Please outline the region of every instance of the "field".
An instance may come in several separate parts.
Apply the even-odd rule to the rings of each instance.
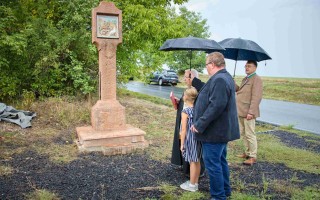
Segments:
[[[122,89],[117,92],[120,103],[126,107],[127,123],[146,131],[146,138],[151,144],[147,149],[127,155],[111,156],[104,156],[98,153],[79,153],[75,142],[76,138],[75,127],[82,126],[90,124],[90,109],[97,99],[85,101],[72,97],[51,98],[27,103],[23,100],[14,106],[18,108],[28,103],[30,110],[37,112],[37,116],[32,122],[32,128],[22,129],[15,125],[0,121],[0,136],[4,137],[0,142],[0,199],[165,199],[209,199],[208,175],[200,180],[200,191],[195,193],[185,192],[180,189],[178,185],[186,180],[179,167],[175,167],[170,164],[171,151],[176,112],[172,109],[169,101],[131,92]],[[229,143],[228,158],[230,166],[233,194],[231,199],[320,199],[319,185],[320,173],[320,137],[306,132],[297,131],[289,127],[274,127],[267,124],[257,124],[259,150],[258,155],[258,163],[252,167],[242,166],[242,160],[236,157],[242,150],[242,142],[239,140]]]

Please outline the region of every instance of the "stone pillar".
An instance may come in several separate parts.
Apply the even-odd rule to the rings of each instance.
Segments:
[[[117,45],[122,43],[122,11],[115,7],[115,5],[111,2],[101,2],[100,5],[92,10],[92,41],[97,47],[99,54],[99,92],[100,100],[92,107],[91,114],[91,122],[92,126],[88,127],[77,127],[78,143],[77,143],[80,150],[87,151],[101,151],[107,155],[123,154],[128,153],[137,148],[144,148],[148,146],[148,143],[144,139],[145,132],[126,123],[125,116],[125,108],[116,100],[116,55]]]
[[[125,114],[125,109],[116,99],[116,52],[118,41],[116,40],[108,39],[100,40],[102,40],[97,42],[93,41],[96,45],[98,49],[99,53],[99,86],[100,100],[96,103],[92,109],[91,116],[91,120],[93,128],[97,130],[102,130],[123,129],[126,127]]]

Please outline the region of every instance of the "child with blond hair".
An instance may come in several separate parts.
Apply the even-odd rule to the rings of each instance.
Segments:
[[[186,107],[182,110],[181,117],[181,128],[180,132],[181,142],[180,149],[182,152],[183,157],[185,161],[190,163],[190,180],[180,185],[181,188],[188,191],[194,192],[198,190],[198,182],[201,168],[200,163],[200,159],[202,151],[201,144],[195,138],[194,134],[191,130],[192,123],[193,117],[193,105],[196,98],[198,94],[197,90],[193,87],[189,87],[191,88],[186,89],[184,93],[183,99]]]

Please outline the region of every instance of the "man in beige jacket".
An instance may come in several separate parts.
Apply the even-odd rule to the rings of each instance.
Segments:
[[[248,165],[252,165],[256,163],[257,155],[257,140],[255,132],[255,124],[256,118],[260,116],[259,105],[261,101],[262,97],[263,89],[262,79],[256,73],[257,66],[257,62],[249,60],[245,66],[245,71],[247,75],[242,81],[240,86],[236,85],[237,99],[237,107],[240,132],[245,148],[245,152],[237,157],[247,159],[242,163]]]

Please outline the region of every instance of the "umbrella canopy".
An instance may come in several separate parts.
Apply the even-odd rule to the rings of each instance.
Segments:
[[[213,51],[211,52],[218,50],[224,50],[224,48],[220,46],[217,42],[213,40],[200,38],[190,36],[188,37],[182,38],[170,39],[166,40],[164,44],[161,46],[159,50],[166,51],[185,50],[208,51]]]
[[[254,41],[242,39],[240,38],[229,38],[222,41],[218,43],[227,50],[221,52],[225,57],[226,58],[238,61],[239,60],[253,60],[258,62],[271,59],[267,52],[256,43]]]
[[[224,48],[220,46],[217,42],[213,40],[200,38],[190,36],[188,37],[182,38],[170,39],[166,40],[164,44],[161,46],[159,50],[164,51],[169,51],[186,50],[191,51],[190,56],[190,68],[191,70],[192,51],[211,51],[211,52],[215,51],[224,50]]]
[[[265,50],[256,43],[254,41],[242,39],[240,38],[227,38],[227,39],[220,41],[219,43],[224,49],[225,47],[225,51],[220,51],[224,56],[225,58],[235,60],[235,65],[233,78],[235,75],[236,65],[238,60],[253,60],[258,62],[271,59],[271,58]],[[207,53],[213,52],[211,51],[207,51]]]

